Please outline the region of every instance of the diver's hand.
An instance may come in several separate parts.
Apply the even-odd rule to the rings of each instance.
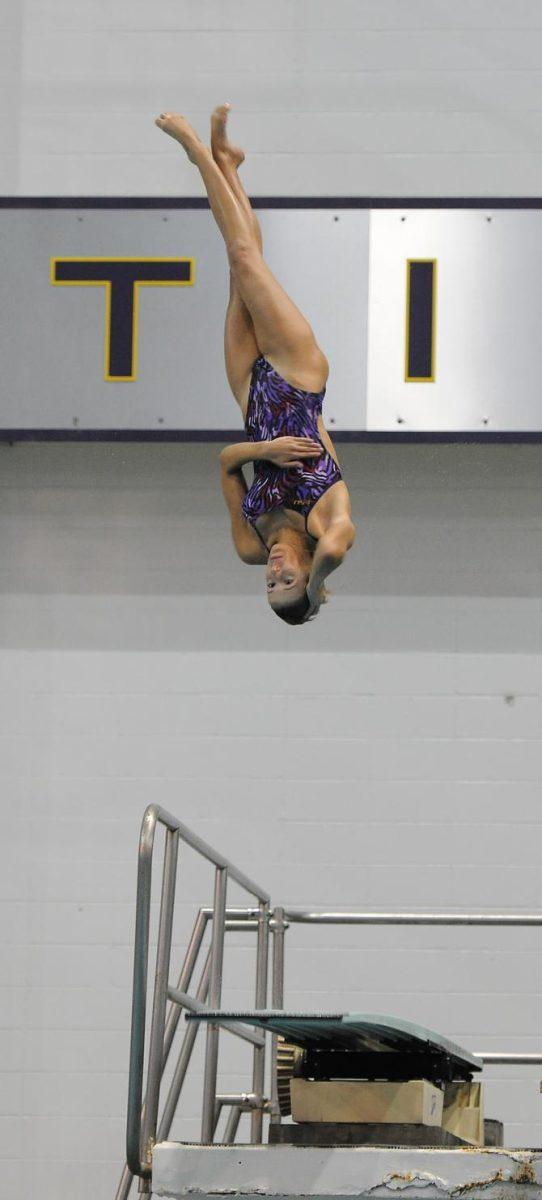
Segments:
[[[318,457],[323,453],[322,445],[317,441],[307,437],[297,437],[283,436],[262,444],[263,453],[258,455],[280,467],[302,467],[305,460]]]

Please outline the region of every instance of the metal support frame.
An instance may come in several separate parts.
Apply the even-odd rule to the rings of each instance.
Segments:
[[[270,898],[266,891],[164,809],[153,804],[145,810],[139,842],[127,1127],[126,1143],[127,1159],[117,1192],[117,1200],[126,1200],[134,1175],[139,1176],[144,1191],[151,1174],[152,1152],[156,1140],[161,1079],[183,1007],[197,1011],[208,1000],[211,1007],[220,1006],[225,933],[227,929],[255,930],[257,934],[256,974],[256,994],[260,1003],[267,1003],[267,936]],[[179,840],[189,846],[215,866],[214,906],[199,911],[176,988],[169,982],[177,861]],[[166,836],[162,874],[162,883],[145,1101],[143,1096],[151,892],[155,831],[158,824],[165,826]],[[202,1120],[202,1138],[212,1142],[216,1121],[217,1096],[216,1091],[219,1025],[208,1028]],[[169,1132],[198,1031],[197,1023],[186,1030],[158,1132],[162,1138]],[[261,1114],[265,1061],[265,1036],[247,1027],[240,1030],[232,1026],[229,1031],[252,1042],[262,1086],[258,1092]],[[211,948],[195,998],[188,991],[208,921],[212,922]],[[258,907],[225,909],[228,879],[233,880],[256,900]],[[235,1107],[243,1106],[244,1098],[236,1097]],[[166,1007],[169,998],[171,1008],[166,1021]]]
[[[220,1008],[226,932],[233,931],[257,933],[254,1000],[257,1010],[267,1006],[269,933],[273,934],[271,1006],[276,1009],[284,1008],[285,934],[290,925],[374,925],[542,927],[542,914],[488,913],[409,913],[349,911],[319,911],[278,907],[271,909],[267,893],[173,816],[158,806],[150,805],[144,813],[139,844],[127,1129],[127,1159],[115,1200],[127,1200],[134,1175],[140,1176],[140,1191],[149,1194],[154,1141],[165,1140],[169,1134],[200,1025],[192,1020],[186,1028],[159,1124],[158,1117],[161,1081],[183,1009],[193,1012]],[[201,1138],[203,1144],[212,1144],[222,1109],[230,1107],[222,1141],[233,1144],[243,1112],[250,1113],[252,1143],[262,1142],[264,1112],[273,1123],[280,1123],[275,1065],[277,1037],[272,1036],[271,1100],[265,1097],[266,1034],[245,1024],[212,1021],[207,1027]],[[176,986],[169,982],[177,861],[179,840],[215,865],[214,904],[199,910]],[[253,1045],[252,1090],[245,1093],[217,1093],[219,1037],[221,1028]],[[155,830],[158,823],[166,829],[152,1009],[144,1104],[143,1097],[151,890]],[[484,1064],[542,1064],[542,1053],[481,1052],[475,1054]],[[257,907],[227,907],[228,880],[235,881],[257,901]],[[194,995],[189,990],[209,923],[213,934]]]
[[[242,1107],[238,1105],[232,1107],[226,1125],[224,1140],[226,1144],[234,1144],[239,1124],[240,1118],[242,1114]]]

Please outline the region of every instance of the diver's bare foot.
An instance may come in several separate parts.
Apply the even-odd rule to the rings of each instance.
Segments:
[[[189,158],[192,162],[196,163],[197,159],[197,149],[203,147],[203,143],[185,117],[180,114],[166,112],[161,114],[155,121],[156,125],[175,139],[179,141],[184,148]]]
[[[226,128],[230,105],[226,103],[216,107],[211,116],[211,148],[213,156],[218,162],[220,159],[229,161],[236,169],[241,165],[245,158],[244,151],[239,147],[233,145],[229,142]]]

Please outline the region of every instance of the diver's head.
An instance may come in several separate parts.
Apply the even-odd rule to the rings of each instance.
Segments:
[[[266,569],[266,584],[268,601],[275,614],[290,624],[301,624],[313,618],[327,597],[323,585],[316,598],[309,598],[307,590],[312,560],[311,550],[300,539],[299,546],[288,540],[276,542],[271,548]]]

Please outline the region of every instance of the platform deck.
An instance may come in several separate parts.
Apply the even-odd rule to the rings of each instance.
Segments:
[[[390,1193],[406,1192],[408,1200],[445,1200],[464,1196],[477,1200],[542,1200],[542,1150],[464,1149],[428,1149],[365,1147],[303,1147],[282,1145],[268,1146],[204,1146],[164,1141],[154,1147],[152,1186],[154,1196],[175,1200],[187,1197],[210,1200],[220,1197],[283,1197],[293,1200],[308,1197],[317,1200],[332,1197],[359,1200],[390,1200]]]

